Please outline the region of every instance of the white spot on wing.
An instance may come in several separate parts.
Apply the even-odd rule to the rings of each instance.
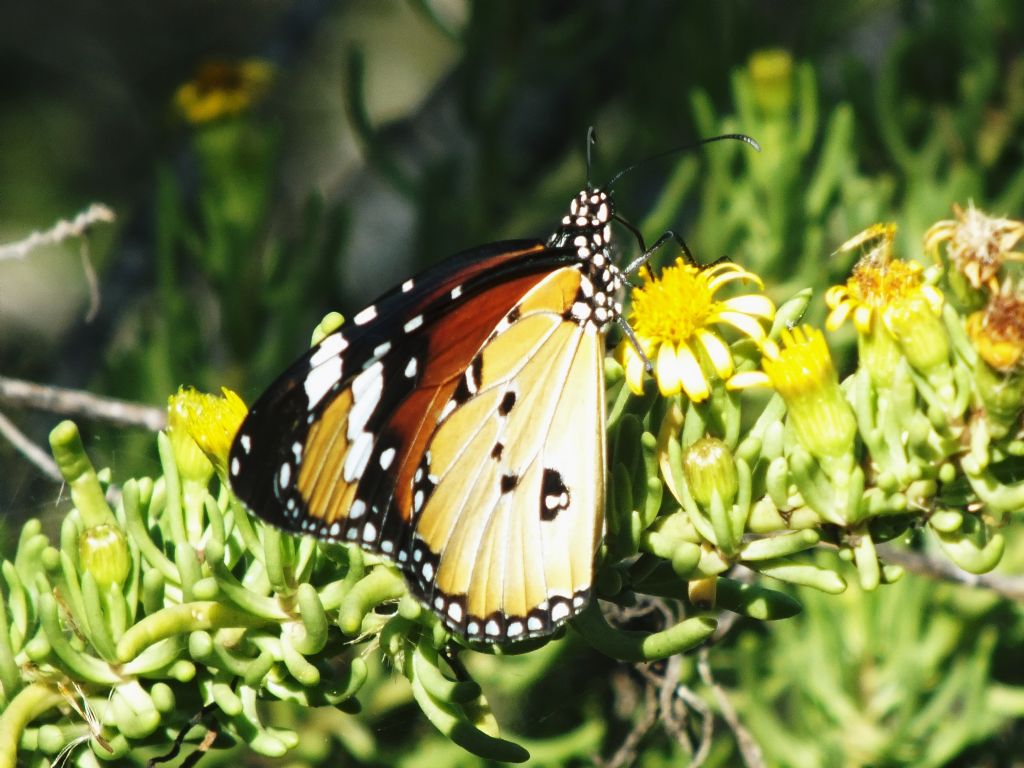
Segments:
[[[251,437],[247,434],[240,437],[239,443],[243,451],[247,454],[251,451]]]
[[[361,311],[353,318],[353,322],[357,325],[363,325],[371,321],[377,317],[377,310],[375,305],[370,305]]]
[[[387,448],[380,454],[379,461],[381,469],[386,470],[390,467],[396,453],[395,448]]]
[[[412,357],[408,362],[404,372],[405,378],[411,378],[416,375],[417,370],[418,366],[418,362],[416,358]]]
[[[287,463],[280,464],[278,475],[278,487],[283,489],[288,487],[291,477],[291,466]]]
[[[331,357],[308,372],[304,381],[304,386],[310,410],[317,405],[322,399],[342,378],[342,360],[338,357]]]
[[[455,299],[459,298],[462,294],[462,286],[460,285],[452,289],[450,293],[451,299]]]
[[[353,405],[350,411],[348,419],[347,434],[349,440],[356,440],[357,436],[364,428],[370,416],[378,405],[383,389],[383,364],[378,361],[359,374],[352,382]]]
[[[386,354],[391,348],[391,343],[386,341],[374,348],[373,357],[377,358],[381,357]]]
[[[310,358],[309,362],[311,369],[338,355],[347,348],[348,342],[339,332],[325,337],[321,342],[316,351]]]
[[[408,279],[402,284],[401,289],[402,292],[405,293],[412,289],[414,283],[414,279]]]
[[[403,328],[406,333],[409,333],[423,325],[423,314],[414,317],[404,324]]]
[[[553,621],[559,621],[564,619],[569,616],[570,611],[568,603],[558,602],[551,608],[551,617]]]
[[[366,508],[365,502],[361,500],[355,500],[351,505],[348,516],[351,519],[359,519],[365,514]]]
[[[240,471],[240,463],[238,458],[234,457],[231,462],[230,471],[232,476],[237,476]]]
[[[361,432],[350,447],[345,459],[343,470],[343,478],[348,483],[352,483],[362,476],[371,455],[374,441],[371,433]]]

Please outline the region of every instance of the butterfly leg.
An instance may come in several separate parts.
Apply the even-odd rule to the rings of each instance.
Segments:
[[[623,316],[619,315],[616,319],[616,322],[622,330],[644,363],[646,371],[652,375],[654,372],[654,366],[640,345],[634,331],[627,321]]]
[[[641,234],[631,225],[621,219],[617,219],[634,234],[643,252],[622,270],[627,275],[633,274],[643,265],[649,266],[649,258],[670,240],[676,242],[680,247],[687,262],[693,265],[697,265],[696,261],[682,237],[672,230],[667,231],[661,235],[650,248],[645,248]]]

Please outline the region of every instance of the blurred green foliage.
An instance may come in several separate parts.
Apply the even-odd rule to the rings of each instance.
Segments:
[[[327,309],[351,311],[411,271],[480,241],[544,233],[586,176],[581,147],[586,125],[598,126],[597,182],[643,157],[726,130],[752,133],[764,147],[758,156],[724,144],[640,167],[618,187],[619,209],[649,237],[676,228],[702,262],[726,255],[764,276],[779,300],[806,286],[817,290],[807,316],[820,322],[824,287],[843,278],[850,260],[828,255],[849,236],[877,221],[897,221],[903,251],[915,250],[926,227],[969,199],[999,215],[1024,216],[1024,57],[1018,44],[1024,8],[1012,0],[673,4],[668,2],[546,3],[310,2],[229,4],[214,12],[165,3],[92,22],[71,11],[13,9],[1,49],[13,98],[0,111],[0,138],[17,151],[3,152],[4,240],[101,198],[121,214],[117,238],[92,244],[105,303],[94,325],[72,316],[42,344],[27,320],[0,314],[25,333],[3,335],[3,372],[158,404],[183,381],[210,389],[227,383],[251,397],[300,350]],[[767,625],[742,620],[711,649],[707,663],[771,766],[1009,764],[1022,750],[1021,604],[910,574],[899,583],[867,595],[853,588],[839,598],[797,589],[803,614]],[[647,671],[616,664],[572,639],[520,657],[475,657],[472,669],[498,719],[539,765],[583,764],[612,755],[649,711]],[[303,734],[288,765],[477,765],[481,762],[436,733],[419,714],[408,691],[373,660],[358,718],[326,707],[311,714],[276,704],[263,719]],[[172,93],[203,57],[262,54],[279,68],[275,90],[262,106],[223,121],[191,127],[172,113]],[[736,765],[740,747],[694,658],[670,667],[681,683],[701,695],[676,733],[656,726],[635,746],[637,766],[683,765],[680,732],[697,744],[705,719],[718,727],[705,765]],[[121,480],[153,466],[151,440],[89,425],[89,451]],[[3,446],[0,505],[11,520],[34,513],[56,495]],[[51,286],[54,306],[84,301],[67,287],[74,247],[39,258],[39,271],[15,275],[0,262],[0,292],[32,282]],[[790,51],[791,77],[749,57],[766,48]],[[1024,569],[1024,542],[1010,526],[1004,569]],[[238,763],[244,749],[205,756],[203,765]],[[44,435],[53,420],[24,419],[29,434]],[[27,36],[43,12],[50,37]]]

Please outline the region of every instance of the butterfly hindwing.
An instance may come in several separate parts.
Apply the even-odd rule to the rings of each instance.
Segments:
[[[431,439],[425,468],[435,485],[416,517],[415,536],[423,544],[413,579],[414,589],[456,629],[471,637],[514,638],[546,633],[580,609],[587,599],[603,509],[604,472],[602,338],[596,329],[566,320],[580,285],[580,270],[568,266],[553,272],[509,313],[515,320],[508,322],[484,345],[478,357],[479,377],[465,402],[456,402]],[[579,434],[589,426],[596,434]]]

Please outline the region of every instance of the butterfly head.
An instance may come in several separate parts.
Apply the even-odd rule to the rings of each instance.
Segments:
[[[611,258],[611,221],[614,217],[613,200],[606,191],[599,189],[586,189],[579,192],[570,203],[568,212],[562,219],[558,228],[548,240],[549,247],[572,249],[583,276],[578,297],[572,308],[572,317],[582,325],[590,324],[602,331],[621,314],[622,308],[618,298],[624,279],[621,271]]]

